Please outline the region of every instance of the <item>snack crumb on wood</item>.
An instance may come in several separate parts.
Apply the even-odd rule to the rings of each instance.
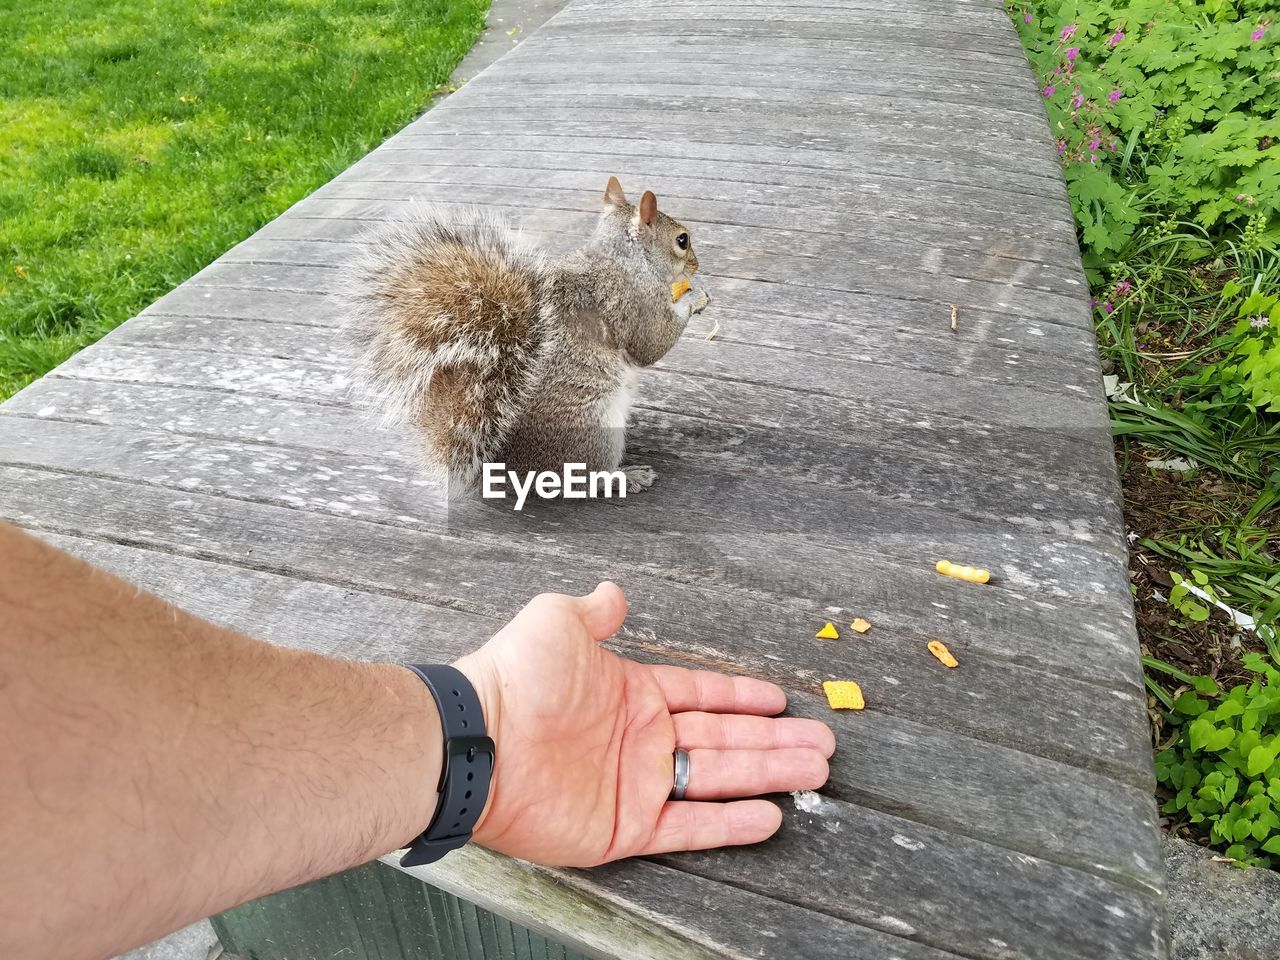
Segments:
[[[675,282],[671,285],[672,295],[672,302],[676,301],[687,292],[691,289],[691,283],[686,279],[682,279]]]
[[[988,583],[990,579],[990,572],[984,569],[954,564],[946,560],[939,560],[934,568],[941,574],[966,581],[983,584]]]
[[[823,688],[830,706],[834,709],[842,709],[863,710],[865,705],[864,698],[860,686],[854,681],[823,681]]]
[[[958,666],[958,662],[945,645],[939,641],[930,641],[927,646],[932,655],[948,668],[954,668]]]
[[[861,634],[868,632],[871,628],[871,624],[866,620],[862,618],[855,618],[850,625],[853,630]]]
[[[833,623],[828,622],[816,633],[816,638],[823,639],[839,639],[839,634]]]

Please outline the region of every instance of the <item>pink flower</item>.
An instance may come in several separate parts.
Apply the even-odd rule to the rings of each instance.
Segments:
[[[1103,306],[1104,311],[1107,315],[1114,311],[1114,306],[1110,302],[1106,302]]]
[[[1061,39],[1064,41],[1072,39],[1077,31],[1077,25],[1069,25],[1064,27],[1061,33]]]
[[[1063,139],[1059,139],[1057,142],[1057,154],[1060,158],[1065,152],[1067,147],[1067,142]]]
[[[1046,99],[1054,95],[1056,89],[1054,85],[1046,85],[1042,90],[1042,94]]]
[[[1091,308],[1096,308],[1097,304],[1097,300],[1096,297],[1091,297],[1090,304]]]
[[[1073,107],[1077,109],[1083,106],[1084,100],[1082,94],[1077,93],[1073,98],[1071,102]]]
[[[1108,98],[1111,103],[1116,103],[1123,95],[1121,89],[1115,89],[1110,93]]]
[[[1122,281],[1116,285],[1115,292],[1116,296],[1123,296],[1129,293],[1132,288],[1130,283],[1127,281]]]
[[[1113,48],[1123,40],[1125,35],[1122,30],[1118,30],[1107,40],[1107,45],[1109,48]]]
[[[1029,24],[1032,22],[1032,14],[1028,11],[1024,16],[1024,23]]]
[[[1260,315],[1250,320],[1250,327],[1257,329],[1261,329],[1266,328],[1269,324],[1268,316]]]
[[[1255,42],[1262,40],[1266,32],[1270,22],[1264,22],[1257,27],[1251,34],[1251,40]]]
[[[1100,148],[1101,144],[1100,138],[1096,137],[1090,141],[1089,146],[1090,151],[1096,151]]]
[[[1079,47],[1071,47],[1066,49],[1065,55],[1068,61],[1074,61],[1078,55],[1079,51]]]

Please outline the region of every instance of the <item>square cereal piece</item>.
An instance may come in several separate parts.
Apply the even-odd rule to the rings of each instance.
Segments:
[[[860,687],[855,681],[823,681],[823,688],[832,709],[842,709],[863,710],[865,705],[862,692]]]

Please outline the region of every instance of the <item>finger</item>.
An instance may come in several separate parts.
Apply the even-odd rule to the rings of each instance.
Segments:
[[[836,743],[834,734],[828,725],[816,720],[797,718],[780,718],[699,712],[683,712],[673,715],[676,745],[687,750],[698,748],[729,750],[767,750],[784,748],[805,747],[817,750],[826,758],[834,753]]]
[[[657,665],[650,668],[663,692],[670,712],[699,711],[751,714],[768,716],[781,712],[786,706],[786,696],[780,687],[768,682],[744,677],[734,677],[708,671],[695,671],[673,666]]]
[[[817,789],[827,781],[829,774],[828,761],[818,750],[807,748],[786,748],[773,750],[731,750],[697,749],[689,751],[689,777],[686,799],[703,800],[754,796],[767,793]]]
[[[760,842],[774,834],[781,825],[782,815],[778,807],[769,801],[753,799],[724,803],[709,803],[678,801],[667,802],[663,807],[648,845],[635,853],[640,856]]]
[[[621,588],[608,580],[599,584],[591,594],[577,599],[583,620],[592,638],[597,641],[602,641],[614,635],[621,626],[627,613],[627,602]]]

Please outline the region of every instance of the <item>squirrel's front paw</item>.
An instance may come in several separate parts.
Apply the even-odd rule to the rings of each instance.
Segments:
[[[627,480],[627,494],[633,494],[650,487],[657,480],[657,472],[647,465],[636,465],[622,468]]]
[[[711,298],[706,289],[700,286],[695,286],[688,295],[691,299],[691,315],[695,315],[700,313],[711,303]]]

